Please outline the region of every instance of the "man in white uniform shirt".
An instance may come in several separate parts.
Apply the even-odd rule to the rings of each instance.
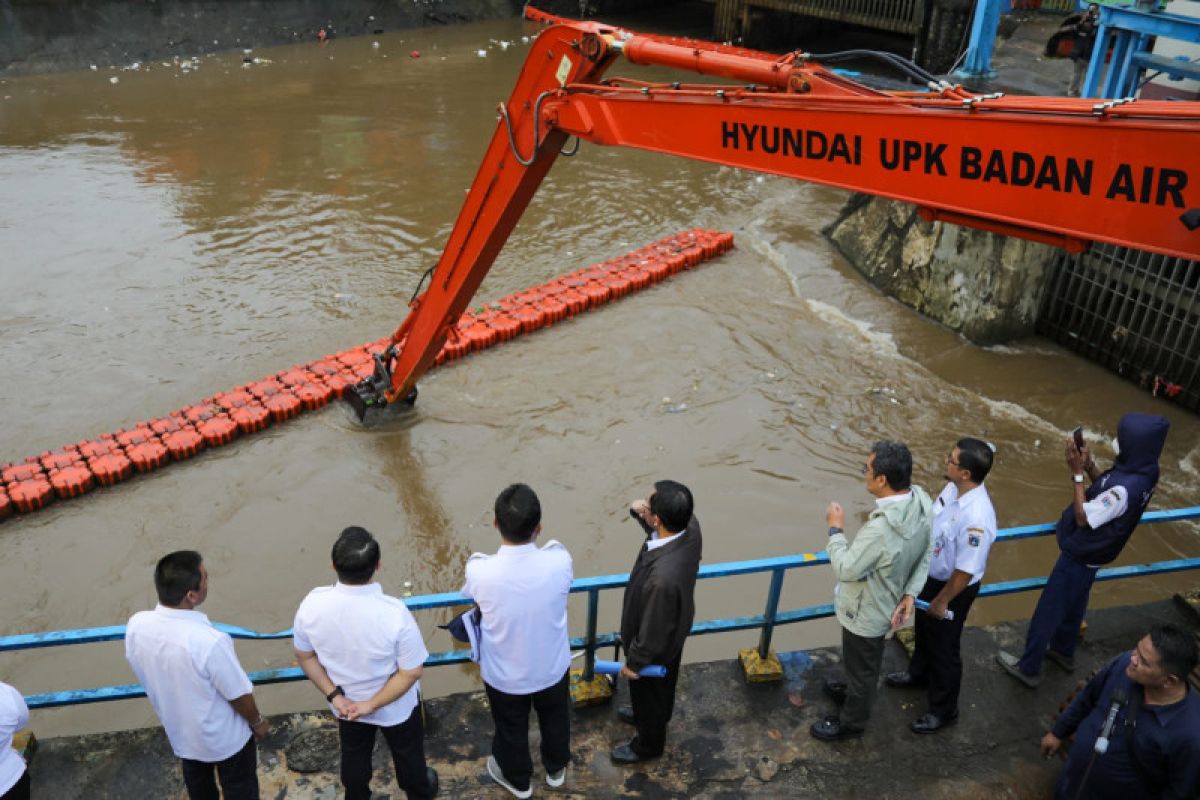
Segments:
[[[181,759],[182,774],[191,800],[218,800],[217,779],[225,800],[259,800],[256,741],[266,738],[270,728],[256,707],[250,680],[238,662],[230,637],[212,626],[205,614],[195,610],[208,596],[208,573],[198,552],[181,550],[164,556],[156,566],[154,578],[159,602],[154,610],[138,612],[127,623],[125,641],[126,657],[160,719],[175,754]]]
[[[398,785],[410,800],[428,800],[438,794],[438,775],[425,761],[423,721],[419,705],[419,682],[428,653],[418,626],[402,600],[383,594],[380,583],[371,582],[380,565],[380,546],[373,536],[360,526],[344,529],[332,548],[332,564],[338,578],[336,585],[313,588],[296,612],[293,629],[294,651],[303,670],[329,703],[338,722],[341,757],[341,779],[348,800],[369,800],[372,757],[377,731],[381,731],[391,753]]]
[[[541,740],[541,755],[548,786],[562,786],[570,756],[569,645],[567,627],[567,601],[573,576],[571,556],[561,544],[553,540],[539,548],[535,542],[541,530],[541,508],[537,496],[529,486],[515,483],[501,492],[496,501],[494,523],[500,534],[501,546],[495,555],[473,554],[466,565],[466,581],[461,593],[475,600],[481,611],[480,667],[495,727],[487,769],[490,777],[519,799],[531,797],[532,761],[529,750],[528,734],[530,707],[537,711]]]
[[[957,720],[962,674],[960,647],[961,633],[971,606],[979,591],[989,550],[996,537],[996,517],[984,480],[992,467],[993,453],[988,444],[976,438],[961,438],[946,458],[945,477],[949,482],[933,504],[933,549],[928,578],[918,599],[929,602],[929,610],[915,616],[915,646],[909,670],[885,676],[885,682],[892,687],[928,687],[929,710],[909,725],[916,734],[933,734]]]
[[[0,681],[0,800],[28,800],[30,796],[30,778],[25,762],[17,751],[11,746],[13,735],[28,723],[29,711],[22,695],[13,687]]]

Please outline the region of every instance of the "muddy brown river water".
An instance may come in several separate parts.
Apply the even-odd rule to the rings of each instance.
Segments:
[[[904,438],[915,452],[917,481],[940,490],[942,459],[958,435],[983,435],[999,448],[990,488],[1002,526],[1051,520],[1071,495],[1060,444],[1070,427],[1086,425],[1104,462],[1118,415],[1134,408],[1165,414],[1173,421],[1156,508],[1193,505],[1200,494],[1198,420],[1039,338],[990,349],[976,347],[877,293],[849,268],[820,233],[846,198],[841,191],[653,155],[585,146],[576,158],[559,160],[479,294],[495,298],[691,226],[732,230],[738,247],[729,255],[612,306],[435,371],[423,380],[416,410],[383,428],[362,430],[340,404],[131,482],[0,525],[0,634],[119,624],[153,602],[152,565],[164,552],[185,547],[203,551],[211,574],[209,617],[260,630],[284,629],[309,588],[331,580],[328,548],[342,526],[365,524],[384,544],[382,582],[393,593],[456,591],[469,553],[496,547],[489,507],[507,482],[529,481],[543,498],[546,533],[572,550],[577,577],[628,570],[640,538],[623,509],[657,477],[674,477],[692,486],[705,533],[707,563],[821,549],[824,543],[823,507],[836,498],[859,518],[871,507],[858,471],[871,440]],[[507,20],[255,51],[261,63],[243,67],[242,52],[200,58],[195,67],[158,63],[0,82],[0,461],[16,459],[172,410],[217,391],[391,332],[420,274],[435,261],[525,54],[522,23]],[[27,693],[131,682],[118,643],[1,655],[0,678]],[[41,736],[155,724],[148,703],[132,701],[34,713]],[[701,583],[698,614],[706,618],[761,612],[767,581],[763,576]],[[1121,563],[1198,555],[1196,525],[1144,526]],[[1051,541],[999,544],[989,566],[990,581],[1047,574],[1055,552]],[[1196,581],[1185,574],[1098,585],[1093,602],[1104,605],[1161,598]],[[785,583],[784,607],[828,602],[833,582],[826,569],[792,572]],[[829,620],[778,629],[777,650],[833,643],[837,625]],[[258,690],[268,713],[319,706],[311,686],[296,684]],[[289,642],[237,645],[248,670],[289,665]],[[690,660],[728,657],[757,638],[744,633],[693,640]],[[1036,598],[1020,595],[980,602],[975,622],[1026,616]],[[479,686],[469,669],[429,670],[423,686],[430,695]],[[431,651],[450,647],[436,614],[420,615]],[[602,629],[615,628],[620,596],[609,592],[602,602]],[[572,604],[573,630],[583,632],[583,597]]]

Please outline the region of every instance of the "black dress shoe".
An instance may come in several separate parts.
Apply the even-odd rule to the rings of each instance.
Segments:
[[[813,724],[810,729],[811,735],[816,738],[823,741],[835,741],[862,736],[865,728],[844,726],[839,718],[831,716]]]
[[[620,721],[631,725],[635,725],[636,721],[633,710],[631,706],[620,706],[618,709],[617,715]]]
[[[431,767],[427,767],[427,777],[431,790],[429,797],[432,798],[436,797],[439,791],[439,777],[437,771]]]
[[[610,757],[613,762],[619,764],[635,764],[653,758],[650,756],[644,756],[640,755],[631,748],[628,742],[617,746],[610,753]]]
[[[925,681],[916,679],[907,671],[901,671],[888,674],[884,679],[886,685],[896,688],[911,688],[922,687],[926,685]]]
[[[914,733],[921,734],[932,734],[937,732],[943,728],[956,722],[958,718],[957,712],[951,716],[943,718],[931,713],[925,713],[910,724],[910,728]]]
[[[841,704],[845,702],[847,696],[848,688],[846,682],[838,680],[825,680],[822,686],[823,692],[837,703]]]

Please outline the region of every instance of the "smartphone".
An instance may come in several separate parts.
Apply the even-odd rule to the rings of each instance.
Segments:
[[[1072,436],[1076,447],[1082,449],[1085,445],[1082,426],[1077,426],[1072,432]]]

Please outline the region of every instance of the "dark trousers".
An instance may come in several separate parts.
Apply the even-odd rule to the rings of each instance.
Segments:
[[[842,655],[847,687],[846,698],[840,716],[843,728],[862,729],[869,718],[877,690],[878,679],[881,668],[885,641],[884,637],[862,637],[842,628]]]
[[[191,800],[218,800],[223,793],[225,800],[259,800],[260,795],[257,774],[257,749],[254,739],[251,735],[242,749],[231,757],[219,762],[206,762],[188,759],[180,759],[184,782]],[[217,783],[218,779],[222,793],[218,793]]]
[[[346,800],[370,800],[371,794],[369,786],[372,773],[372,758],[377,732],[381,732],[391,753],[398,786],[410,800],[427,800],[435,796],[429,779],[423,744],[423,722],[419,704],[406,721],[389,727],[338,719],[341,760],[341,780],[346,792]]]
[[[1040,675],[1047,648],[1066,657],[1072,657],[1077,644],[1080,626],[1086,613],[1090,592],[1098,569],[1080,563],[1065,553],[1061,552],[1038,602],[1028,629],[1024,652],[1017,667],[1027,675]]]
[[[936,619],[921,611],[917,612],[914,619],[915,645],[908,672],[916,682],[928,684],[929,710],[939,718],[946,719],[957,715],[962,676],[962,664],[960,648],[961,635],[969,610],[980,590],[980,583],[964,588],[947,606],[954,616],[953,620]],[[932,601],[946,585],[945,581],[929,578],[919,596],[921,600]]]
[[[31,783],[28,769],[26,769],[16,783],[0,796],[0,800],[29,800]]]
[[[662,678],[642,678],[628,683],[637,733],[630,743],[631,749],[641,757],[655,757],[661,755],[665,748],[667,725],[673,714],[676,686],[681,665],[682,653],[666,666],[667,674]]]
[[[541,738],[541,751],[542,761],[547,773],[557,773],[570,763],[570,700],[569,670],[556,684],[534,693],[521,695],[505,693],[485,683],[485,687],[495,728],[492,745],[492,754],[506,779],[516,788],[523,791],[529,787],[532,774],[532,761],[529,750],[529,719],[531,707],[536,711]]]

